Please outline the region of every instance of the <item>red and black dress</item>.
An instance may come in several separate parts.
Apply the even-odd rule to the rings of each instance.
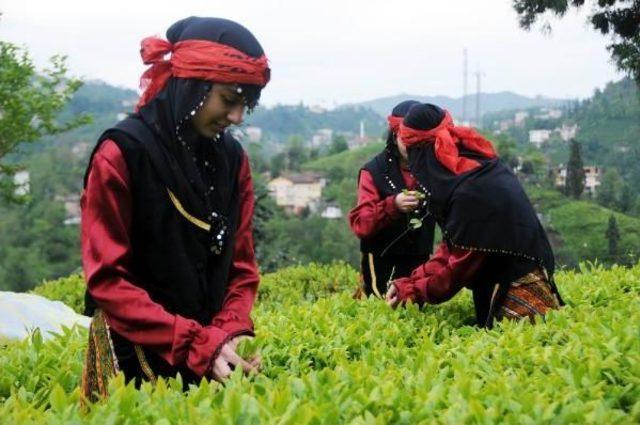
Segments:
[[[367,296],[372,295],[383,298],[387,290],[387,284],[391,279],[409,276],[413,270],[428,259],[433,249],[434,230],[435,222],[431,216],[424,217],[426,212],[422,207],[409,214],[401,213],[395,205],[395,196],[404,189],[412,190],[416,189],[416,181],[408,170],[401,167],[397,156],[389,147],[366,164],[360,171],[358,189],[358,204],[349,214],[350,227],[360,240],[362,289]],[[414,218],[422,221],[421,227],[414,229],[409,222]]]
[[[224,344],[236,336],[254,334],[250,315],[259,281],[253,246],[252,229],[254,198],[248,159],[240,144],[227,132],[208,139],[195,131],[190,121],[203,106],[216,82],[240,81],[235,85],[251,108],[269,77],[262,48],[245,28],[229,20],[193,17],[177,22],[167,32],[168,40],[144,39],[142,53],[145,63],[154,64],[142,77],[152,79],[139,104],[137,112],[103,133],[91,157],[85,177],[82,201],[82,258],[87,285],[85,314],[93,316],[83,375],[83,395],[90,399],[107,394],[107,380],[119,371],[139,385],[141,381],[181,375],[185,387],[211,374],[211,366]],[[171,52],[171,60],[162,59]]]
[[[434,304],[447,301],[465,286],[472,290],[478,325],[490,327],[494,318],[532,318],[560,306],[562,302],[553,280],[555,264],[553,253],[545,232],[530,202],[516,176],[499,160],[491,144],[473,129],[455,126],[449,114],[435,105],[423,104],[412,107],[400,127],[400,136],[408,149],[410,170],[426,193],[428,208],[442,230],[443,242],[430,260],[415,270],[411,276],[393,281],[400,300]]]

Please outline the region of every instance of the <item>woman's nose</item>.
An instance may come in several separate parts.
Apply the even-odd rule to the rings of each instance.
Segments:
[[[242,123],[244,118],[244,113],[245,109],[243,105],[237,105],[232,108],[229,112],[227,118],[230,122],[236,125],[238,125]]]

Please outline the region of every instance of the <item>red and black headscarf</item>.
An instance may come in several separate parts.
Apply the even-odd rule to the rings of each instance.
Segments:
[[[171,77],[187,79],[196,79],[218,83],[251,85],[262,88],[270,81],[270,70],[267,59],[258,42],[248,30],[234,22],[217,18],[203,18],[191,17],[176,23],[167,32],[168,41],[155,37],[149,37],[142,40],[140,53],[144,64],[151,65],[143,74],[140,81],[140,86],[143,92],[138,104],[138,109],[150,101],[164,88]]]
[[[431,104],[421,104],[413,106],[400,125],[398,132],[403,143],[409,148],[421,143],[434,143],[435,154],[440,163],[452,172],[457,175],[473,170],[480,166],[479,161],[459,155],[459,147],[477,154],[485,158],[493,158],[497,157],[493,144],[474,129],[469,127],[456,126],[449,112]]]

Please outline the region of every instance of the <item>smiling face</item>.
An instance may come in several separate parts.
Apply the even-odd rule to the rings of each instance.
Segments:
[[[213,138],[231,124],[240,125],[244,118],[245,109],[243,96],[237,92],[237,86],[232,84],[225,84],[215,83],[212,88],[202,107],[197,112],[191,121],[193,128],[202,136],[208,138]]]

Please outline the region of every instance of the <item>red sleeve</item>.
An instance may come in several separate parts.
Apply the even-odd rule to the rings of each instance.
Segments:
[[[83,266],[89,292],[99,307],[105,314],[108,323],[114,330],[133,343],[142,345],[155,351],[171,365],[185,364],[198,375],[204,375],[212,360],[229,336],[221,329],[211,326],[204,327],[195,321],[168,312],[160,305],[151,300],[147,292],[134,284],[136,278],[131,272],[132,255],[130,242],[132,201],[127,165],[118,147],[113,141],[106,140],[93,158],[86,188],[82,196],[81,245]]]
[[[235,238],[235,243],[228,285],[223,306],[221,310],[215,317],[212,324],[226,331],[231,337],[243,334],[253,336],[253,325],[250,315],[256,295],[259,282],[259,276],[254,252],[253,233],[254,195],[250,167],[248,158],[245,153],[239,173],[239,188],[241,196],[239,222]]]
[[[409,277],[396,280],[394,284],[398,290],[398,297],[405,302],[409,300],[420,303],[438,304],[449,300],[461,290],[465,284],[469,283],[482,264],[484,259],[483,253],[455,248],[450,251],[446,242],[441,242],[435,254],[424,264],[415,269]]]
[[[356,207],[349,212],[349,221],[351,229],[356,235],[360,239],[372,236],[401,215],[395,204],[395,195],[391,195],[381,200],[372,176],[366,169],[360,172],[358,192],[358,203]]]

